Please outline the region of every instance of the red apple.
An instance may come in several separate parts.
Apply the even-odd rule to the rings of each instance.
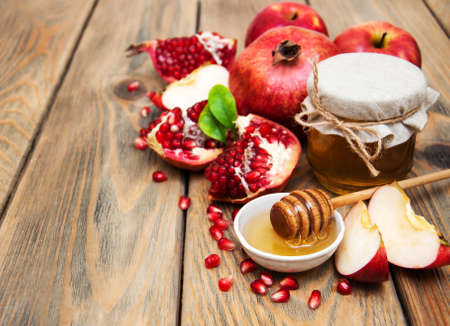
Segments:
[[[253,113],[281,123],[290,128],[298,126],[294,121],[293,116],[301,110],[301,103],[307,95],[306,82],[311,70],[310,61],[316,59],[320,61],[336,54],[337,50],[334,44],[324,34],[294,26],[287,26],[272,29],[263,34],[242,52],[232,65],[229,77],[229,88],[235,98],[239,114],[243,115]],[[285,58],[282,53],[286,54]]]
[[[389,269],[386,251],[377,227],[370,220],[366,205],[361,201],[354,205],[345,217],[345,232],[343,240],[336,252],[335,257],[335,263],[336,269],[339,273],[347,278],[363,282],[381,282],[389,279]]]
[[[373,21],[357,25],[349,28],[337,36],[334,41],[340,53],[359,52],[373,52],[396,56],[411,62],[420,68],[421,66],[421,55],[420,50],[416,41],[408,32],[389,23],[378,21]]]
[[[374,194],[369,202],[368,211],[371,219],[378,227],[382,236],[386,249],[388,261],[400,267],[416,269],[425,269],[443,266],[450,264],[450,247],[442,243],[438,233],[435,227],[429,223],[421,216],[416,215],[411,207],[409,199],[403,191],[394,185],[387,185],[379,188]]]
[[[290,26],[288,25],[301,27],[316,31],[324,34],[328,36],[327,29],[324,22],[317,12],[308,6],[292,2],[282,2],[273,4],[267,6],[257,14],[251,23],[247,31],[245,46],[247,46],[266,31],[275,27]]]

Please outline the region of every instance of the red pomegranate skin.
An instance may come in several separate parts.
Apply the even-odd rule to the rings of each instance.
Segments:
[[[307,95],[306,84],[307,79],[312,69],[309,60],[313,60],[317,57],[318,62],[338,53],[336,46],[324,34],[294,26],[272,28],[252,43],[241,53],[232,66],[229,78],[229,87],[235,98],[239,114],[243,115],[253,113],[281,123],[292,129],[295,124],[293,118],[301,109],[300,105]],[[301,53],[295,60],[288,62],[281,62],[272,66],[273,59],[272,54],[278,44],[286,40],[293,41],[301,46]]]

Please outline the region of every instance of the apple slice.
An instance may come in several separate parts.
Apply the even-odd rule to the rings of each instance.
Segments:
[[[442,244],[437,231],[434,226],[429,223],[421,216],[416,215],[411,207],[409,199],[397,184],[381,186],[374,194],[369,202],[368,211],[373,222],[378,226],[386,248],[388,261],[400,267],[416,269],[432,268],[450,264],[450,247]]]
[[[336,252],[335,257],[335,265],[338,272],[342,275],[348,278],[363,282],[381,282],[389,279],[389,273],[388,262],[384,245],[376,225],[372,224],[366,205],[361,200],[351,208],[345,218],[345,232],[343,240]]]

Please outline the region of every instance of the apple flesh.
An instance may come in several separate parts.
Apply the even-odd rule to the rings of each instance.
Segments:
[[[327,29],[324,22],[318,13],[307,5],[300,4],[292,2],[281,2],[273,4],[267,6],[258,13],[252,21],[248,28],[246,38],[245,45],[246,47],[262,34],[268,30],[275,27],[290,26],[297,26],[312,30],[328,35]]]
[[[361,200],[351,208],[345,218],[345,232],[343,240],[336,252],[335,257],[335,263],[336,269],[339,273],[347,278],[363,282],[382,282],[389,279],[389,270],[386,252],[379,232],[376,226],[371,223],[366,205]]]
[[[387,22],[375,21],[359,24],[349,28],[338,35],[334,41],[340,53],[359,52],[373,52],[396,56],[411,62],[420,68],[421,66],[421,54],[417,43],[413,37],[406,31]]]
[[[394,185],[386,185],[379,188],[373,195],[369,203],[368,210],[370,218],[377,226],[381,233],[387,254],[387,258],[389,262],[401,267],[415,269],[423,269],[444,266],[450,264],[450,247],[442,244],[437,231],[434,226],[429,223],[421,216],[416,215],[411,207],[409,198],[406,195],[400,188]]]

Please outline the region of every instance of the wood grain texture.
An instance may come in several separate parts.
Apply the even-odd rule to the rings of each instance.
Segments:
[[[430,8],[436,16],[437,18],[445,29],[447,33],[448,34],[450,30],[450,2],[447,0],[424,0],[425,2]]]
[[[125,49],[129,43],[153,38],[191,33],[195,30],[196,3],[191,1],[136,1],[115,0],[99,2],[85,32],[62,87],[53,106],[16,192],[11,201],[0,230],[0,325],[173,325],[177,323],[178,315],[184,218],[176,203],[185,190],[183,172],[169,166],[149,151],[143,152],[134,149],[133,142],[141,125],[149,121],[141,121],[138,114],[141,105],[149,101],[143,97],[145,89],[163,86],[162,80],[156,74],[147,56],[141,56],[131,59],[125,57]],[[136,79],[141,81],[141,90],[132,95],[135,101],[128,100],[127,81]],[[161,168],[168,176],[168,181],[160,184],[152,182],[152,171]]]
[[[269,296],[259,297],[250,291],[250,283],[258,277],[262,269],[244,276],[239,272],[239,264],[246,256],[239,247],[232,252],[221,251],[208,232],[209,224],[206,215],[208,183],[202,174],[193,174],[190,179],[189,194],[196,206],[188,212],[186,224],[184,270],[181,324],[186,325],[345,325],[401,325],[406,323],[392,282],[386,282],[381,285],[370,285],[354,284],[353,295],[344,297],[338,294],[335,289],[338,276],[335,272],[331,261],[311,271],[295,274],[301,288],[291,292],[291,298],[288,304],[272,303]],[[257,11],[270,2],[266,1],[248,1],[244,3],[236,0],[227,2],[211,1],[203,1],[200,29],[205,30],[213,29],[228,35],[236,35],[242,46],[246,27]],[[318,187],[305,156],[301,156],[300,162],[288,184],[287,191],[307,187]],[[322,304],[318,310],[312,311],[308,308],[307,303],[310,294],[313,289],[320,289],[323,297]],[[231,275],[235,276],[233,286],[229,292],[224,293],[219,290],[217,283],[219,278]],[[221,258],[220,266],[212,270],[206,269],[203,262],[205,257],[213,253],[218,254]],[[226,218],[230,219],[232,209],[231,205],[220,205],[226,211]],[[225,236],[237,241],[231,227],[225,232]],[[276,282],[280,281],[284,274],[274,273]],[[278,287],[274,286],[271,292]]]
[[[0,212],[11,191],[23,162],[24,157],[28,150],[35,135],[39,125],[45,114],[50,101],[74,48],[83,26],[95,1],[91,0],[71,1],[62,0],[50,1],[37,1],[33,0],[19,1],[5,0],[0,2],[0,40],[2,44],[0,52]]]

